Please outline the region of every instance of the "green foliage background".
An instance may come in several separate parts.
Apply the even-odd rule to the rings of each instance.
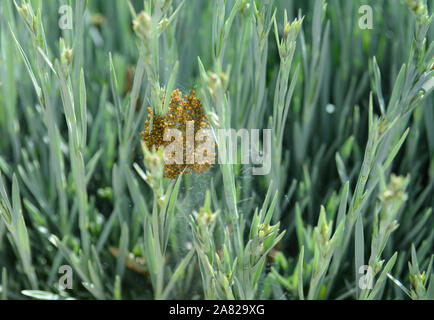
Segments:
[[[0,2],[0,269],[2,273],[0,292],[2,299],[204,299],[434,299],[432,268],[434,241],[434,110],[433,95],[434,55],[432,13],[434,1],[252,0],[165,0],[151,1],[79,0],[74,1],[6,0]],[[272,128],[272,167],[269,176],[253,176],[252,165],[217,165],[208,173],[184,175],[173,182],[161,176],[161,155],[139,148],[148,105],[158,112],[162,100],[176,87],[184,92],[196,88],[214,128]],[[60,5],[67,4],[73,8],[73,30],[61,30],[58,26]],[[73,268],[73,289],[59,290],[59,266],[67,264]],[[359,7],[367,3],[373,8],[373,29],[361,30]],[[362,264],[371,266],[374,278],[371,289],[359,288]]]

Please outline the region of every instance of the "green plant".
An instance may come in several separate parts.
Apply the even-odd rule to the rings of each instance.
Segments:
[[[0,2],[0,268],[2,272],[0,290],[2,299],[169,299],[434,299],[433,261],[434,223],[432,215],[434,183],[434,115],[432,91],[434,87],[433,0],[367,1],[373,10],[373,29],[362,30],[359,25],[361,1],[201,0],[69,1],[14,0]],[[169,116],[184,112],[172,93],[197,90],[201,121],[215,133],[217,152],[238,160],[187,174],[183,167],[172,175],[166,176],[161,136],[149,143],[153,125],[181,125]],[[239,164],[245,155],[234,140],[218,135],[218,129],[271,129],[271,168],[268,175],[254,175],[255,164]],[[59,288],[59,267],[66,263],[73,268],[73,290]],[[59,6],[68,4],[72,10],[73,29],[59,29]],[[258,145],[249,145],[249,151],[267,147],[265,132]]]

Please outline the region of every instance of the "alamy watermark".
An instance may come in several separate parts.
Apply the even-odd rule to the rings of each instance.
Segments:
[[[58,22],[59,28],[63,30],[71,30],[73,27],[73,11],[70,5],[61,5],[58,12],[61,16]]]
[[[367,5],[363,5],[359,7],[358,13],[362,15],[359,19],[358,24],[359,24],[359,28],[363,30],[368,29],[373,29],[373,10],[371,6]]]
[[[174,164],[197,164],[201,165],[205,164],[214,165],[216,161],[220,164],[253,164],[252,169],[252,175],[268,175],[271,169],[271,141],[272,129],[240,129],[236,132],[235,129],[218,129],[216,132],[210,129],[200,129],[195,134],[194,125],[194,121],[186,121],[186,127],[185,142],[183,133],[179,130],[175,128],[166,128],[164,132],[163,140],[168,143],[164,149],[164,163],[169,165]],[[262,131],[262,149],[260,145],[260,131]],[[218,147],[218,157],[215,156],[216,144]],[[240,154],[238,151],[238,140],[240,140]]]
[[[59,278],[58,284],[60,290],[71,289],[72,289],[73,281],[73,271],[71,266],[67,265],[61,265],[58,270],[58,273],[63,275]]]
[[[363,5],[359,7],[358,13],[362,15],[358,21],[359,28],[363,30],[368,29],[373,29],[373,8],[369,5]],[[61,16],[58,24],[60,29],[65,30],[71,30],[73,27],[73,9],[68,5],[61,5],[58,12]]]
[[[358,271],[361,276],[360,276],[358,285],[360,289],[364,290],[369,289],[373,289],[373,281],[374,273],[372,268],[368,265],[361,265]]]

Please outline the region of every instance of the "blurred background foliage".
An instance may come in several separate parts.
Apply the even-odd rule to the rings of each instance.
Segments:
[[[33,34],[12,0],[0,3],[0,163],[3,217],[0,221],[0,250],[1,288],[2,298],[116,298],[131,299],[176,298],[188,299],[209,298],[311,299],[362,298],[389,299],[434,298],[434,284],[430,279],[434,239],[434,220],[431,213],[434,202],[434,96],[415,97],[425,88],[433,89],[433,26],[428,28],[422,53],[416,51],[421,40],[414,37],[424,24],[421,6],[431,15],[434,1],[389,1],[293,0],[159,1],[166,16],[177,15],[157,38],[158,52],[147,55],[146,44],[133,32],[133,15],[144,10],[144,2],[104,0],[77,1],[29,0],[35,14]],[[149,161],[140,146],[146,107],[153,104],[146,58],[156,59],[160,88],[170,88],[171,77],[175,77],[173,87],[185,92],[196,88],[209,114],[221,104],[230,115],[224,127],[273,129],[273,165],[269,176],[252,176],[251,165],[236,165],[221,169],[217,166],[203,174],[192,173],[176,181],[161,181],[165,204],[155,202],[159,191],[139,179],[152,177]],[[374,154],[380,158],[397,153],[389,167],[383,159],[370,164],[372,170],[364,177],[364,160],[369,158],[370,132],[387,132],[393,122],[392,132]],[[377,269],[374,290],[358,290],[360,277],[357,266],[364,262]],[[74,290],[58,289],[58,267],[68,263],[74,268]],[[70,4],[74,10],[73,30],[58,29],[60,4]],[[373,29],[361,30],[359,8],[364,3],[373,8]],[[58,38],[63,37],[75,56],[70,67],[54,61],[66,53]],[[294,52],[290,60],[284,60],[276,37]],[[210,225],[202,226],[198,214],[213,213]],[[148,244],[168,237],[158,253]],[[263,245],[257,266],[251,247]],[[395,89],[404,63],[407,67],[403,83]],[[43,93],[39,95],[29,74],[31,69]],[[368,181],[367,193],[356,189],[365,177]],[[208,92],[209,87],[223,93],[220,100]],[[201,240],[202,233],[212,232],[212,242]],[[138,69],[145,74],[143,81],[135,78]],[[149,8],[159,7],[152,1],[144,1]],[[74,108],[68,111],[68,91]],[[75,112],[78,129],[71,124]],[[289,23],[297,18],[302,27]],[[266,231],[277,223],[279,229]],[[233,188],[235,198],[227,197]],[[359,196],[362,204],[352,203]],[[395,219],[400,227],[391,227]]]

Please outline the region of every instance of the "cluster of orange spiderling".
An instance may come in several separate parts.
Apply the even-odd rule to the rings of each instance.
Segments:
[[[148,106],[148,118],[145,122],[145,130],[142,134],[142,139],[150,151],[154,146],[157,151],[160,147],[166,147],[172,141],[164,141],[164,133],[167,128],[179,130],[182,134],[183,140],[183,159],[182,164],[173,163],[164,165],[164,177],[173,178],[177,177],[181,172],[190,173],[192,170],[196,172],[201,173],[209,169],[215,161],[216,153],[207,154],[207,150],[199,147],[200,141],[196,141],[195,137],[199,130],[211,128],[210,127],[200,99],[196,95],[196,91],[191,89],[190,93],[183,96],[178,88],[172,92],[166,114],[162,116],[153,113],[152,109]],[[187,158],[189,150],[187,147],[187,141],[191,141],[193,147],[194,159],[194,163],[188,163]],[[187,128],[187,123],[193,121],[194,129],[190,132]],[[201,162],[197,161],[199,155],[206,160]],[[211,143],[215,146],[214,142]]]

